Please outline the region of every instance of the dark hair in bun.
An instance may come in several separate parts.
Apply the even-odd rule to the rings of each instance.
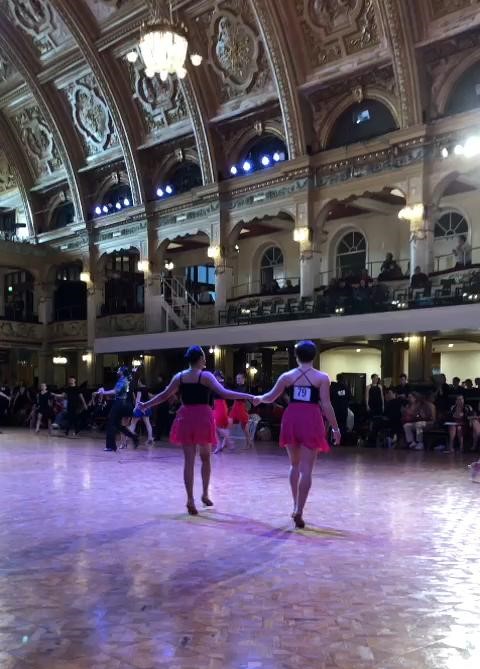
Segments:
[[[187,350],[184,356],[185,360],[191,365],[196,364],[199,360],[205,356],[203,349],[199,346],[190,346]]]
[[[307,340],[302,340],[295,345],[295,353],[298,360],[303,363],[307,363],[313,361],[317,353],[317,348],[313,341]]]

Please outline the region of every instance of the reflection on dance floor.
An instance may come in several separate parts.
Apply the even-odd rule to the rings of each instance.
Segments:
[[[186,515],[180,450],[166,447],[103,453],[100,441],[87,439],[70,440],[11,431],[3,435],[0,445],[0,669],[374,669],[477,669],[480,652],[480,518],[478,502],[480,487],[472,483],[464,466],[473,459],[434,453],[340,450],[319,459],[305,517],[308,523],[306,530],[292,529],[287,457],[279,449],[260,446],[253,452],[223,453],[213,459],[213,506],[194,517]],[[201,509],[199,480],[197,475],[197,500]]]

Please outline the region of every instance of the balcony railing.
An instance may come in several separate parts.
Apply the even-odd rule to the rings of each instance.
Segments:
[[[231,290],[230,300],[234,300],[248,296],[259,295],[292,294],[298,293],[300,289],[300,281],[299,277],[286,277],[276,281],[275,283],[269,286],[262,283],[260,280],[252,281],[234,286]]]
[[[0,318],[0,337],[4,340],[26,340],[30,341],[32,340],[40,342],[42,338],[43,326],[37,322],[9,320],[5,318]]]
[[[87,319],[87,312],[86,305],[75,305],[77,306],[65,307],[59,308],[55,310],[54,317],[54,322],[75,321],[79,321]]]
[[[145,332],[145,317],[143,313],[128,313],[124,314],[117,314],[97,317],[96,325],[96,336],[101,337],[120,336],[130,334],[136,334]]]
[[[48,338],[49,342],[57,342],[85,340],[87,339],[87,320],[72,320],[68,320],[55,322],[49,324],[47,328]]]
[[[457,258],[452,252],[447,254],[439,255],[434,258],[434,272],[446,272],[465,269],[463,265],[457,265]],[[480,247],[474,247],[472,250],[472,261],[470,266],[480,266]]]

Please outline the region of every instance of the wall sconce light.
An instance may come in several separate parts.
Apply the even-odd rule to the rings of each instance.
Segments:
[[[80,274],[80,281],[86,283],[90,283],[91,279],[91,276],[89,272],[83,271]]]
[[[210,245],[208,248],[207,252],[207,256],[212,259],[218,259],[221,255],[221,249],[219,245]]]
[[[139,272],[145,273],[149,271],[149,261],[147,260],[139,260],[137,264],[137,268]]]
[[[54,356],[53,359],[53,364],[56,365],[65,365],[68,363],[68,359],[64,356]]]
[[[421,202],[412,206],[408,206],[401,209],[398,214],[398,218],[402,220],[415,221],[420,221],[424,218],[425,207]]]
[[[91,363],[93,358],[92,353],[86,353],[82,355],[82,361],[89,364]]]
[[[175,266],[172,260],[166,260],[164,266],[167,271],[171,271],[173,270]]]
[[[300,243],[309,241],[310,237],[310,230],[308,227],[304,226],[305,227],[298,227],[294,229],[293,233],[293,237],[294,241]]]

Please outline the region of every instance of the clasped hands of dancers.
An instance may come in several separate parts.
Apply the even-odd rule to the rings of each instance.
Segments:
[[[314,368],[313,362],[317,354],[317,347],[311,340],[296,343],[295,350],[298,366],[280,376],[272,389],[263,395],[258,396],[226,389],[211,372],[205,371],[206,358],[201,346],[192,346],[186,351],[185,358],[189,368],[174,375],[169,384],[164,390],[146,402],[137,402],[136,411],[144,412],[167,400],[176,393],[180,394],[182,405],[175,416],[170,435],[170,442],[184,448],[184,480],[187,496],[187,510],[192,515],[198,515],[193,493],[195,459],[198,446],[201,463],[201,473],[203,489],[202,501],[205,506],[214,505],[209,496],[209,488],[211,469],[210,460],[211,446],[218,440],[214,413],[210,405],[210,393],[224,400],[249,401],[256,406],[263,403],[272,403],[285,392],[289,394],[290,401],[282,417],[280,436],[280,446],[287,449],[290,460],[290,471],[289,478],[293,500],[292,517],[297,528],[304,528],[303,511],[312,482],[312,473],[318,452],[330,452],[330,447],[327,441],[323,415],[331,427],[335,445],[340,445],[341,437],[333,408],[330,401],[330,383],[328,375]],[[115,389],[109,393],[117,395]]]

